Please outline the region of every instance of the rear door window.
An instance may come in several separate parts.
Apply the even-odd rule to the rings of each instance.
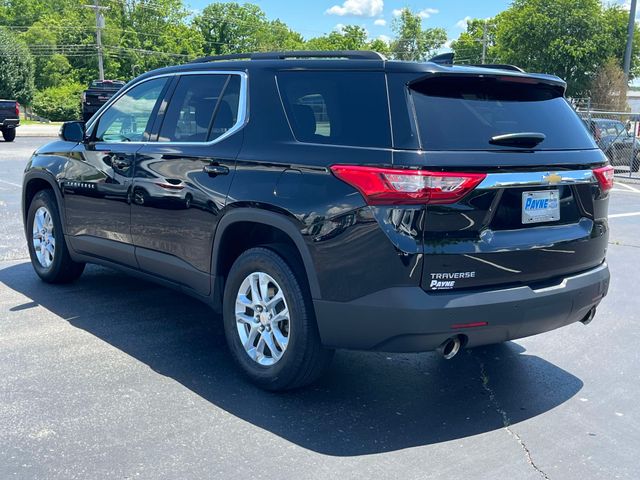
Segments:
[[[213,118],[222,92],[229,78],[227,74],[205,74],[201,75],[184,75],[180,77],[165,113],[158,140],[160,142],[206,142],[213,127]]]
[[[353,72],[306,71],[302,72],[281,72],[278,76],[278,84],[286,114],[296,139],[301,142],[370,147],[390,147],[391,143],[389,113],[385,77],[382,72]]]
[[[238,75],[231,75],[225,87],[222,95],[214,113],[214,118],[208,139],[210,142],[224,134],[232,128],[238,120],[240,99],[241,77]]]
[[[531,132],[544,134],[546,138],[532,149],[537,150],[591,149],[597,147],[584,125],[571,107],[562,96],[562,92],[555,86],[538,83],[534,80],[509,77],[446,76],[428,78],[410,85],[420,140],[423,148],[429,150],[496,150],[513,149],[513,147],[489,143],[491,138],[498,135]]]

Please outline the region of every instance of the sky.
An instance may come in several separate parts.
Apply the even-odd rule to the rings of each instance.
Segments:
[[[387,39],[393,36],[391,25],[394,13],[405,7],[420,13],[423,19],[423,27],[443,27],[447,32],[449,40],[455,40],[466,27],[466,18],[486,18],[494,16],[508,7],[512,0],[338,0],[251,0],[250,2],[260,6],[269,19],[280,19],[307,39],[325,34],[343,25],[353,24],[365,27],[371,39],[381,37]],[[214,0],[189,0],[192,9],[199,10]],[[626,0],[609,0],[612,2],[624,4]],[[235,0],[242,4],[244,0]]]

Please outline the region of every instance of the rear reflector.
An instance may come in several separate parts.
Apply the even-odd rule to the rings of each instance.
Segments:
[[[392,204],[450,204],[459,200],[472,190],[485,178],[487,174],[477,173],[441,172],[346,165],[334,165],[330,167],[335,176],[359,190],[369,205]]]
[[[475,322],[463,324],[455,324],[450,327],[453,329],[474,328],[486,326],[488,325],[488,322],[484,321],[485,322]]]
[[[603,192],[607,192],[613,187],[614,179],[614,168],[610,165],[594,169],[593,172],[595,176],[598,181]]]

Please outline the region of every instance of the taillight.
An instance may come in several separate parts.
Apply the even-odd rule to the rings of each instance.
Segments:
[[[594,169],[593,172],[600,185],[601,188],[604,193],[608,192],[613,186],[614,182],[614,168],[610,165]]]
[[[369,205],[390,204],[447,204],[456,202],[476,187],[487,175],[482,173],[439,172],[420,170],[413,170],[346,165],[332,165],[330,170],[340,179],[358,189]]]
[[[20,114],[20,105],[17,101],[15,104],[15,112],[16,118],[19,118]]]

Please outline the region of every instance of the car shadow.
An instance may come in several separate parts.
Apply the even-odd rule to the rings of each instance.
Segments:
[[[506,421],[512,425],[551,410],[576,394],[584,385],[578,378],[537,356],[527,355],[522,347],[513,343],[465,351],[448,362],[433,353],[406,355],[339,351],[327,375],[311,387],[283,394],[267,393],[246,382],[231,360],[226,347],[220,319],[207,306],[180,293],[101,267],[89,266],[79,281],[67,286],[47,285],[37,279],[29,263],[21,263],[0,270],[0,282],[27,297],[28,301],[9,307],[12,312],[40,306],[119,349],[161,374],[172,378],[204,399],[245,421],[303,447],[324,454],[338,456],[365,455],[454,440],[503,428]]]

